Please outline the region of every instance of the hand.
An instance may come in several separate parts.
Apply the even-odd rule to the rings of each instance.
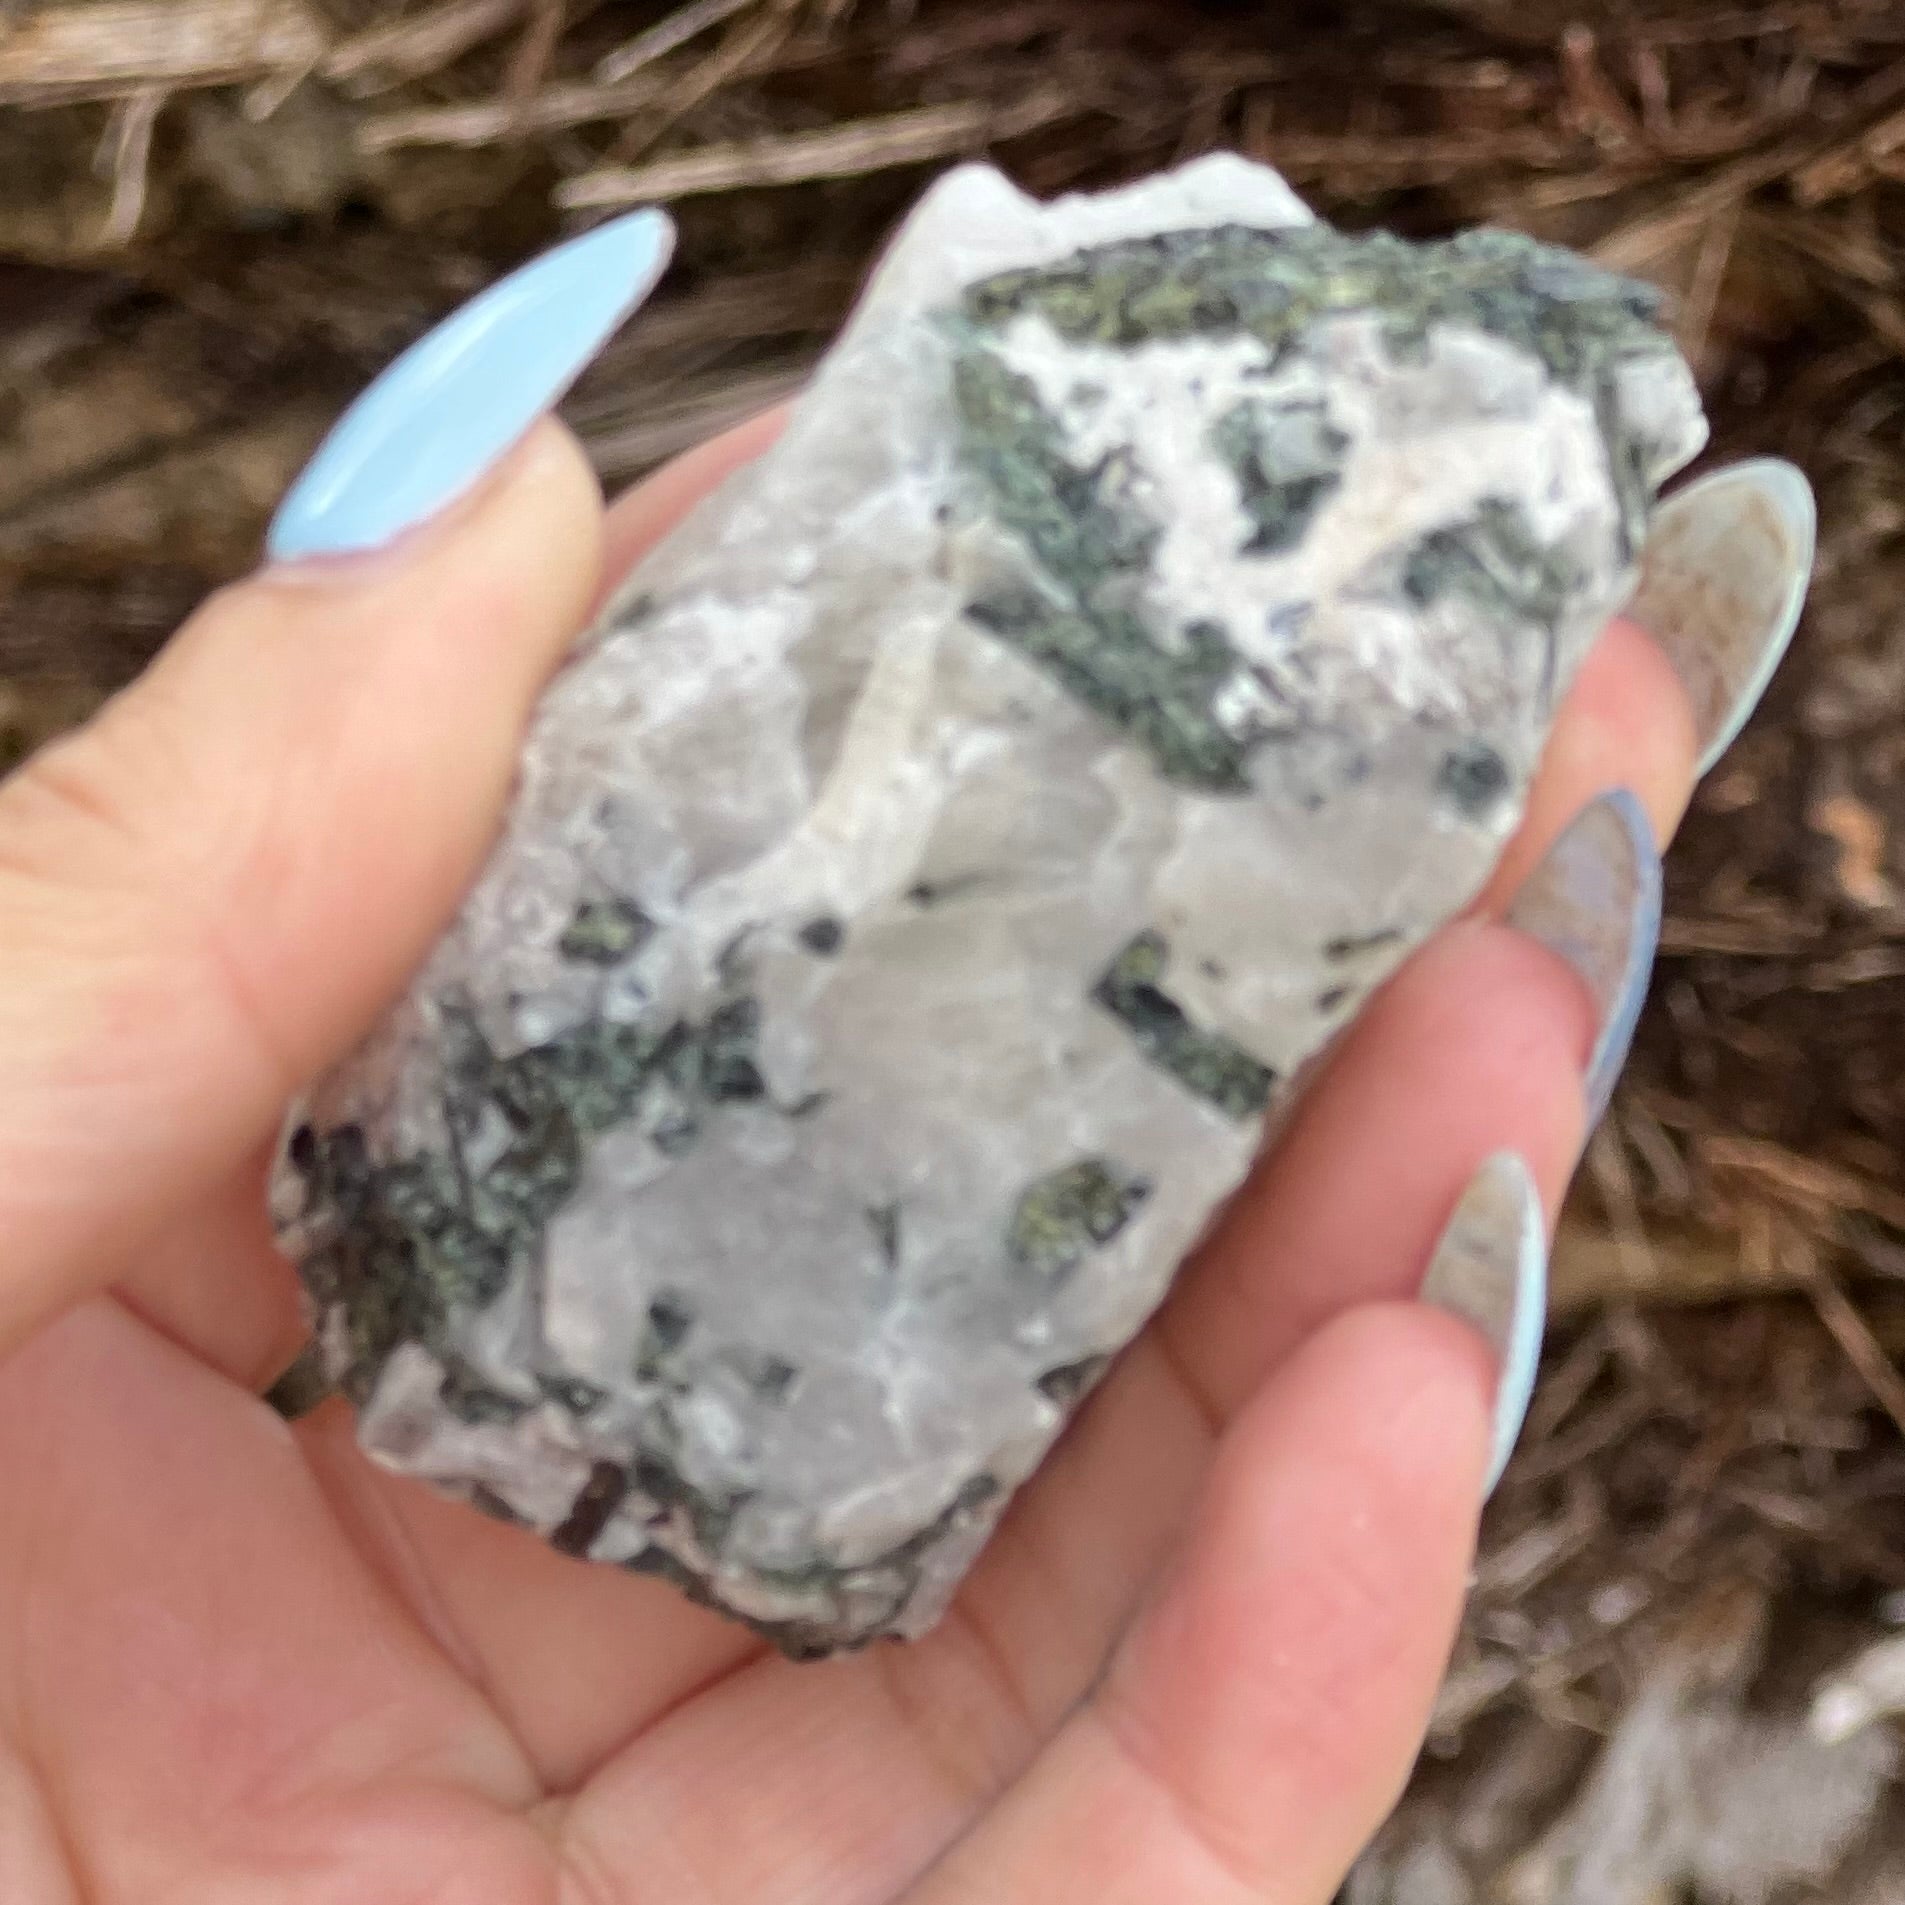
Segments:
[[[539,423],[473,492],[380,552],[273,566],[208,602],[133,689],[0,786],[0,1803],[0,1896],[11,1905],[454,1900],[463,1905],[1157,1901],[1324,1905],[1407,1776],[1459,1613],[1489,1461],[1498,1370],[1480,1335],[1414,1298],[1443,1224],[1482,1159],[1520,1152],[1552,1211],[1584,1142],[1584,1077],[1605,1011],[1562,958],[1499,918],[1553,839],[1603,789],[1633,789],[1663,841],[1681,814],[1701,737],[1667,658],[1636,626],[1616,624],[1576,679],[1518,837],[1484,903],[1414,957],[1359,1021],[1223,1227],[1012,1509],[950,1616],[923,1642],[797,1667],[653,1581],[578,1562],[366,1464],[338,1401],[289,1428],[258,1397],[300,1346],[297,1291],[264,1220],[264,1161],[287,1099],[366,1030],[451,916],[493,833],[532,699],[605,586],[777,426],[766,418],[689,456],[605,515],[574,440]]]

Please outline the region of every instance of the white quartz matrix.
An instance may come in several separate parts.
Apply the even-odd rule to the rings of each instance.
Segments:
[[[1265,169],[1220,156],[1126,190],[1038,205],[978,166],[942,178],[912,216],[779,441],[646,559],[539,707],[506,834],[457,924],[379,1033],[305,1105],[277,1179],[280,1220],[309,1286],[328,1375],[356,1401],[366,1450],[582,1555],[655,1573],[805,1655],[928,1627],[1082,1395],[1147,1318],[1254,1156],[1285,1085],[1406,954],[1475,895],[1514,824],[1557,703],[1586,647],[1629,592],[1653,491],[1703,440],[1695,389],[1640,290],[1563,253],[1490,232],[1428,246],[1334,234]]]

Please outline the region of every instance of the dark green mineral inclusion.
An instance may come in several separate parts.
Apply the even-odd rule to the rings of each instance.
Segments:
[[[292,1140],[289,1159],[306,1181],[314,1207],[333,1216],[332,1237],[306,1262],[305,1277],[320,1308],[340,1303],[351,1329],[353,1358],[342,1387],[362,1402],[391,1351],[403,1341],[435,1342],[453,1311],[484,1306],[500,1293],[514,1265],[538,1260],[545,1228],[578,1184],[585,1140],[611,1127],[633,1123],[667,1152],[692,1146],[707,1107],[761,1099],[766,1087],[756,1059],[759,1006],[745,996],[719,1006],[706,1020],[657,1026],[590,1020],[547,1043],[506,1058],[491,1050],[470,1012],[451,1007],[443,1016],[449,1146],[381,1165],[371,1160],[360,1128],[347,1124],[323,1133],[306,1126]],[[492,1417],[501,1401],[453,1377],[445,1384],[448,1407],[466,1400],[472,1416]],[[469,1169],[464,1151],[484,1127],[507,1134],[502,1150],[480,1171]]]
[[[1109,1365],[1109,1357],[1094,1355],[1069,1364],[1057,1366],[1046,1371],[1037,1378],[1035,1386],[1046,1398],[1062,1408],[1071,1409],[1097,1383]]]
[[[1321,317],[1366,312],[1380,316],[1393,349],[1419,352],[1432,329],[1451,327],[1483,332],[1536,356],[1554,376],[1587,397],[1601,396],[1612,372],[1636,357],[1665,355],[1672,347],[1658,325],[1664,300],[1653,287],[1604,272],[1574,254],[1507,231],[1482,229],[1423,244],[1382,232],[1351,236],[1319,223],[1271,232],[1236,225],[1161,234],[1088,249],[1059,264],[999,274],[967,289],[964,312],[979,327],[998,330],[1022,312],[1037,312],[1066,340],[1126,347],[1163,339],[1255,337],[1278,359]]]
[[[1394,927],[1382,927],[1360,934],[1330,938],[1323,944],[1324,957],[1333,962],[1350,959],[1397,944],[1403,937],[1402,929]]]
[[[985,485],[993,513],[1035,556],[1043,581],[992,592],[969,606],[973,618],[1049,672],[1086,705],[1146,748],[1166,778],[1213,794],[1247,791],[1249,756],[1267,737],[1218,718],[1216,694],[1243,666],[1226,630],[1206,621],[1190,631],[1157,629],[1140,605],[1160,531],[1135,493],[1128,461],[1115,452],[1083,467],[1070,456],[1062,424],[995,350],[999,337],[1019,315],[1035,313],[1071,342],[1126,349],[1158,340],[1256,338],[1275,367],[1324,317],[1373,313],[1397,357],[1419,355],[1440,326],[1478,331],[1525,351],[1592,404],[1605,438],[1630,554],[1644,534],[1654,447],[1631,432],[1618,399],[1618,377],[1629,363],[1670,353],[1653,288],[1606,274],[1572,254],[1507,232],[1482,230],[1423,245],[1383,233],[1355,237],[1315,225],[1270,232],[1236,226],[1163,234],[1085,250],[1058,264],[1000,274],[971,286],[948,326],[962,455]],[[1212,447],[1233,472],[1252,532],[1240,555],[1273,555],[1295,546],[1339,479],[1345,441],[1320,404],[1256,401],[1235,405],[1212,426]],[[1500,504],[1472,524],[1442,532],[1409,556],[1403,588],[1418,604],[1457,590],[1491,616],[1551,626],[1575,583],[1511,507]]]
[[[1150,1184],[1109,1159],[1088,1156],[1034,1181],[1019,1198],[1007,1234],[1008,1255],[1015,1268],[1045,1286],[1061,1282],[1094,1250],[1113,1239],[1150,1194]]]
[[[1522,509],[1492,498],[1484,502],[1473,520],[1432,532],[1410,553],[1402,578],[1403,594],[1415,606],[1427,606],[1449,595],[1461,595],[1495,618],[1523,616],[1550,627],[1560,620],[1580,579],[1578,571],[1533,532]]]
[[[551,1545],[560,1552],[578,1557],[586,1555],[628,1493],[628,1478],[625,1470],[613,1463],[601,1461],[593,1465],[589,1479],[575,1499],[565,1520],[550,1536]]]
[[[1347,436],[1330,423],[1325,406],[1312,402],[1275,405],[1252,399],[1235,406],[1218,419],[1211,432],[1212,446],[1237,481],[1240,502],[1255,531],[1241,553],[1248,555],[1279,554],[1299,546],[1322,502],[1340,485],[1343,455],[1350,443]]]
[[[1466,819],[1477,822],[1486,816],[1510,790],[1511,778],[1508,766],[1499,753],[1483,741],[1470,741],[1451,749],[1441,762],[1437,775],[1437,788]]]
[[[1489,498],[1472,520],[1433,531],[1406,558],[1401,581],[1403,596],[1415,607],[1426,607],[1449,597],[1459,597],[1497,625],[1526,619],[1548,635],[1542,666],[1541,696],[1544,706],[1552,699],[1556,662],[1553,639],[1581,582],[1580,572],[1568,557],[1538,537],[1519,506]]]
[[[763,1354],[753,1359],[744,1373],[752,1389],[763,1401],[776,1404],[785,1402],[792,1393],[800,1373],[798,1366],[785,1358],[770,1354]]]
[[[1168,945],[1162,934],[1149,930],[1134,937],[1117,956],[1091,993],[1094,1000],[1126,1026],[1145,1057],[1188,1089],[1240,1122],[1265,1112],[1277,1075],[1226,1037],[1197,1026],[1160,985],[1168,962]]]
[[[620,899],[586,901],[578,907],[558,942],[558,953],[569,960],[606,966],[618,964],[638,951],[654,933],[654,922],[634,903]]]
[[[573,1415],[580,1416],[587,1415],[607,1399],[608,1392],[598,1385],[573,1376],[543,1375],[538,1378],[539,1385],[548,1396]]]
[[[900,1260],[902,1236],[900,1205],[896,1202],[888,1202],[868,1209],[865,1214],[872,1231],[881,1266],[887,1272],[897,1268]]]
[[[845,939],[844,925],[836,916],[820,915],[810,920],[798,929],[796,937],[807,950],[819,956],[828,957],[838,952]]]
[[[315,1343],[305,1345],[294,1360],[265,1393],[263,1401],[287,1421],[297,1420],[314,1410],[334,1392],[324,1370],[322,1357]]]
[[[445,1407],[466,1423],[506,1424],[518,1420],[534,1406],[532,1401],[503,1393],[457,1359],[449,1359],[439,1393]]]
[[[1171,648],[1156,641],[1131,599],[1148,571],[1160,532],[1118,494],[1123,470],[1115,458],[1083,470],[1067,459],[1061,431],[1029,382],[976,342],[955,356],[954,386],[966,453],[986,482],[1001,520],[1029,544],[1051,586],[1004,586],[968,605],[970,617],[1038,663],[1092,710],[1145,747],[1166,777],[1215,794],[1247,792],[1248,742],[1225,727],[1212,710],[1216,693],[1239,671],[1239,656],[1216,624],[1199,623]]]

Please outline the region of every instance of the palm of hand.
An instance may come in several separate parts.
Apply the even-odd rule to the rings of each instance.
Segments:
[[[0,1368],[0,1897],[23,1905],[452,1900],[462,1905],[993,1900],[1325,1901],[1406,1774],[1461,1601],[1487,1444],[1491,1375],[1478,1338],[1408,1299],[1455,1193],[1481,1155],[1513,1141],[1554,1194],[1581,1142],[1580,1062],[1592,1032],[1582,992],[1551,954],[1478,917],[1419,954],[1355,1029],[1280,1147],[1008,1517],[948,1619],[923,1642],[797,1667],[656,1583],[573,1561],[368,1466],[337,1403],[290,1429],[255,1398],[295,1341],[295,1293],[265,1229],[258,1158],[171,1215],[112,1293],[81,1301]],[[1668,677],[1640,636],[1617,631],[1585,678],[1533,809],[1522,864],[1598,784],[1656,788],[1669,808],[1686,776],[1686,727],[1649,718]],[[720,459],[662,484],[611,523],[611,572],[704,486]],[[55,1159],[139,1181],[142,1131],[60,1137]],[[433,928],[426,903],[363,983],[384,993]],[[297,988],[259,983],[227,1018],[289,1023]],[[284,1059],[280,1087],[311,1071],[336,1027]],[[434,881],[447,905],[480,841],[472,837]],[[70,761],[27,797],[73,802]],[[287,709],[286,732],[310,721],[308,694]],[[217,970],[266,968],[223,949]]]
[[[990,1807],[993,1831],[1012,1834],[1013,1785],[1059,1828],[1049,1854],[1074,1866],[1090,1852],[1084,1814],[1100,1806],[1153,1826],[1156,1881],[1231,1857],[1226,1831],[1178,1804],[1172,1702],[1223,1709],[1222,1676],[1267,1667],[1304,1625],[1355,1623],[1357,1646],[1399,1651],[1418,1682],[1446,1639],[1447,1593],[1426,1636],[1404,1600],[1421,1582],[1331,1579],[1328,1553],[1258,1557],[1266,1484],[1300,1535],[1312,1490],[1354,1489],[1364,1512],[1394,1519],[1397,1558],[1421,1553],[1427,1525],[1465,1527],[1463,1463],[1437,1453],[1412,1476],[1316,1438],[1361,1382],[1392,1375],[1421,1445],[1449,1430],[1476,1460],[1483,1429],[1469,1344],[1414,1343],[1393,1316],[1348,1333],[1237,1437],[1256,1445],[1251,1503],[1192,1509],[1212,1461],[1220,1399],[1195,1391],[1159,1332],[1145,1340],[1014,1514],[950,1619],[925,1643],[818,1666],[792,1666],[660,1586],[572,1562],[373,1470],[355,1451],[338,1404],[292,1431],[203,1356],[242,1353],[231,1323],[274,1278],[249,1178],[161,1253],[199,1266],[187,1302],[169,1274],[171,1339],[122,1300],[97,1299],[41,1333],[0,1381],[0,1445],[16,1452],[0,1501],[0,1602],[11,1614],[2,1679],[11,1691],[4,1897],[51,1901],[68,1860],[81,1896],[106,1901],[437,1897],[472,1901],[897,1897]],[[1205,1557],[1166,1591],[1140,1646],[1083,1707],[1109,1645],[1191,1518]],[[1327,1632],[1279,1690],[1304,1734],[1322,1717],[1302,1710],[1345,1665]],[[1227,1571],[1255,1573],[1239,1616],[1283,1612],[1279,1638],[1226,1627]],[[1209,1624],[1188,1634],[1156,1633],[1171,1607]],[[1434,1545],[1459,1569],[1461,1537]]]

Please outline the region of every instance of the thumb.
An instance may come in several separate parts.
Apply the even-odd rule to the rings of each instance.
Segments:
[[[289,1095],[362,1035],[447,922],[492,839],[531,704],[586,612],[598,581],[603,516],[596,482],[571,435],[540,422],[472,493],[383,551],[271,567],[207,601],[142,678],[81,730],[33,758],[0,787],[0,1351],[56,1306],[116,1278],[139,1242],[231,1170],[274,1129]]]

